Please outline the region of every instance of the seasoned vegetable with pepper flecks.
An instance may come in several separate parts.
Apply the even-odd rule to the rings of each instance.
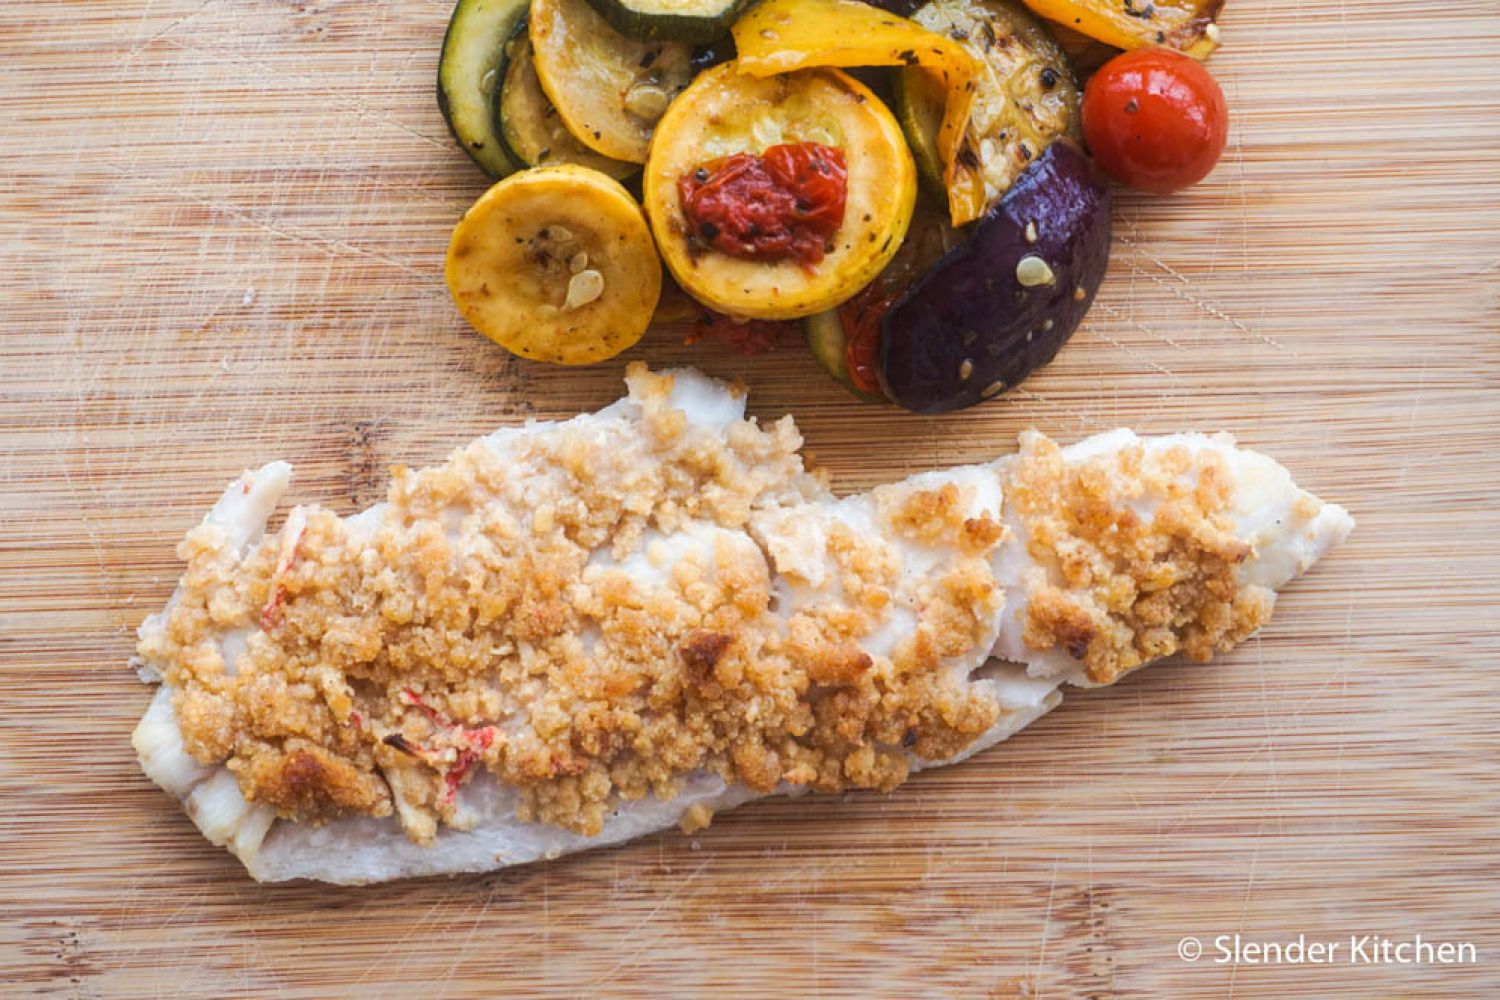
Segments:
[[[1225,0],[1025,0],[1027,6],[1040,15],[1114,47],[1126,49],[1157,45],[1178,49],[1198,59],[1207,58],[1220,44],[1220,32],[1216,20]]]
[[[705,72],[674,102],[658,126],[643,180],[645,205],[662,259],[683,289],[710,308],[737,318],[795,319],[838,305],[865,287],[897,251],[906,232],[916,198],[915,169],[896,120],[868,88],[838,70],[812,69],[762,79],[745,73],[732,61]],[[844,169],[840,186],[832,155],[812,156],[813,148],[835,149]],[[821,257],[806,241],[823,238]],[[770,225],[776,232],[751,235],[759,225]],[[772,196],[789,210],[785,218],[778,214]]]
[[[581,143],[611,159],[643,164],[654,129],[671,102],[692,77],[692,47],[683,42],[645,41],[619,34],[583,0],[532,0],[529,17],[534,66],[542,87],[569,130]]]
[[[914,13],[913,20],[934,32],[960,41],[981,67],[975,78],[976,88],[950,187],[942,176],[936,129],[941,116],[941,94],[933,89],[927,74],[916,68],[901,69],[896,78],[897,108],[923,177],[951,199],[966,199],[965,215],[977,218],[1007,190],[1014,179],[1057,137],[1079,138],[1079,93],[1069,61],[1047,28],[1023,9],[1005,0],[933,0]]]
[[[897,403],[916,412],[932,413],[966,407],[998,395],[1053,358],[1086,313],[1105,273],[1109,251],[1111,195],[1107,184],[1079,149],[1067,141],[1051,144],[962,243],[941,260],[886,315],[882,330],[880,376],[887,394]]]
[[[612,357],[637,342],[648,325],[660,293],[661,269],[642,210],[618,182],[599,172],[575,165],[558,165],[519,172],[493,186],[464,215],[452,234],[445,270],[449,290],[464,316],[478,331],[519,356],[562,364],[587,364]]]

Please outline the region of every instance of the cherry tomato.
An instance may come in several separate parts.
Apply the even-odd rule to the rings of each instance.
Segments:
[[[851,300],[839,307],[838,314],[846,336],[845,359],[849,380],[857,390],[874,396],[884,396],[878,373],[881,322],[885,314],[899,296],[899,292],[881,287],[878,281],[868,286]]]
[[[1192,185],[1207,175],[1218,161],[1227,140],[1227,109],[1221,88],[1200,62],[1184,54],[1164,48],[1142,48],[1119,55],[1100,68],[1087,84],[1083,101],[1083,131],[1091,151],[1105,172],[1123,183],[1152,193],[1167,194]]]

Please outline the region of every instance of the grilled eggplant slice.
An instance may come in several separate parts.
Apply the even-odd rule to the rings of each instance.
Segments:
[[[671,106],[658,128],[644,176],[645,205],[662,257],[679,285],[700,301],[730,316],[777,320],[803,317],[832,307],[854,295],[881,271],[902,243],[915,204],[915,169],[899,127],[888,109],[866,87],[837,69],[808,70],[775,77],[757,77],[742,72],[734,61],[703,73]],[[737,258],[709,249],[694,240],[679,199],[678,180],[708,161],[742,152],[759,153],[775,144],[814,142],[842,149],[847,169],[847,193],[843,223],[822,260],[810,265],[790,259],[772,262]]]
[[[671,102],[692,78],[692,47],[686,43],[637,40],[618,33],[584,0],[532,0],[529,30],[536,72],[542,88],[568,128],[584,145],[609,158],[639,164],[645,162],[648,146],[657,124]]]
[[[535,71],[527,23],[524,18],[506,44],[500,68],[500,84],[496,91],[494,109],[496,131],[512,160],[529,167],[560,163],[572,163],[598,170],[620,181],[639,172],[640,165],[608,158],[583,145],[566,127],[541,87]]]
[[[638,205],[617,181],[593,169],[567,164],[530,169],[513,175],[491,187],[464,215],[452,235],[445,271],[448,287],[462,314],[479,332],[521,357],[564,364],[588,364],[612,357],[636,343],[648,324],[660,294],[661,272],[649,229]]]
[[[913,20],[932,31],[960,41],[981,64],[967,126],[957,155],[958,167],[951,181],[950,197],[964,200],[970,217],[978,217],[999,199],[1024,169],[1058,136],[1080,137],[1080,95],[1069,60],[1048,29],[1027,11],[1005,0],[933,0],[914,13]],[[942,117],[942,94],[934,92],[927,74],[916,67],[902,69],[896,81],[898,109],[919,166],[930,177],[938,144],[936,123]]]
[[[522,167],[506,151],[496,130],[492,110],[505,43],[526,14],[527,0],[458,0],[450,19],[440,55],[437,90],[437,103],[453,135],[473,161],[492,177],[503,177]]]
[[[1086,156],[1068,140],[1050,144],[964,240],[943,258],[888,311],[882,323],[879,376],[886,393],[901,406],[923,414],[967,407],[1005,391],[1054,357],[1090,307],[1107,267],[1111,227],[1111,190]]]
[[[629,37],[647,40],[666,40],[699,43],[713,42],[727,34],[732,23],[750,0],[589,0],[591,6],[619,32]]]
[[[903,243],[886,268],[853,299],[839,307],[806,317],[802,323],[809,350],[822,368],[855,397],[868,402],[890,402],[874,384],[861,385],[851,372],[849,342],[851,334],[872,318],[877,338],[882,313],[902,298],[910,287],[935,263],[962,240],[962,232],[949,226],[947,212],[919,200]]]

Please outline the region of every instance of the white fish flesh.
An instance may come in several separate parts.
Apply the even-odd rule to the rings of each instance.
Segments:
[[[626,840],[675,825],[696,829],[715,813],[767,794],[893,786],[914,770],[958,761],[1006,738],[1058,704],[1063,684],[1098,686],[1174,652],[1202,660],[1233,647],[1266,622],[1278,590],[1345,538],[1354,523],[1346,511],[1296,488],[1284,467],[1217,434],[1142,438],[1120,429],[1063,448],[1030,431],[1013,457],[922,475],[839,500],[802,463],[790,418],[766,428],[744,417],[743,392],[686,369],[659,376],[633,365],[627,397],[593,415],[496,431],[425,473],[397,470],[389,501],[344,519],[316,507],[294,507],[277,534],[265,533],[292,471],[280,461],[241,475],[181,545],[188,569],[167,608],[141,625],[138,669],[158,689],[132,739],[146,774],[177,800],[208,839],[232,851],[256,879],[366,883],[409,876],[487,871]]]

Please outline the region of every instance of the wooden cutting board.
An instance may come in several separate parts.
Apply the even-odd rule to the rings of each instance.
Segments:
[[[1177,198],[1120,196],[1110,275],[1089,320],[1056,362],[999,402],[943,419],[910,417],[845,399],[797,344],[752,362],[657,331],[621,360],[578,371],[519,363],[466,329],[439,276],[450,226],[486,183],[451,144],[433,101],[433,73],[449,0],[140,0],[94,3],[33,0],[0,7],[0,433],[0,803],[0,991],[58,996],[964,996],[1500,996],[1500,501],[1500,58],[1500,7],[1491,1],[1231,0],[1215,69],[1234,114],[1229,151],[1209,182]],[[1161,665],[1110,690],[1076,695],[1023,735],[961,766],[921,775],[897,793],[749,805],[694,837],[672,834],[516,872],[354,889],[253,883],[139,773],[127,736],[149,695],[127,668],[135,625],[167,597],[179,569],[173,545],[240,469],[280,456],[296,463],[295,498],[351,511],[380,497],[389,463],[425,464],[492,426],[595,407],[614,397],[629,358],[744,377],[756,414],[795,413],[813,450],[845,490],[1007,452],[1028,425],[1066,440],[1125,423],[1144,432],[1224,428],[1281,459],[1305,486],[1351,507],[1360,524],[1350,543],[1287,593],[1264,635],[1213,666]],[[1474,943],[1477,965],[1216,965],[1213,938],[1238,933],[1256,942],[1372,935]],[[1177,957],[1188,934],[1208,951],[1197,963]]]

